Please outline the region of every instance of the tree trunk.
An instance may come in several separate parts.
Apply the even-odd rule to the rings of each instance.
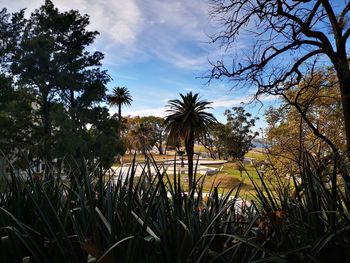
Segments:
[[[160,141],[159,144],[155,144],[155,146],[159,152],[160,155],[163,155],[164,154],[162,144]]]
[[[342,105],[344,120],[345,131],[347,144],[346,153],[349,160],[350,160],[350,71],[348,61],[343,59],[335,66],[337,72],[337,76],[339,81],[339,85],[341,94]]]
[[[210,148],[206,148],[209,150],[210,157],[213,159],[217,159],[215,152],[212,146],[208,147]]]
[[[118,107],[118,115],[119,125],[120,125],[118,133],[119,137],[120,140],[122,126],[122,122],[121,111],[121,104],[119,104]]]
[[[203,145],[205,149],[209,151],[210,156],[212,159],[216,159],[216,157],[212,143],[208,142],[210,144],[208,147],[204,141]]]
[[[193,186],[193,165],[194,147],[194,136],[192,132],[189,137],[186,141],[186,150],[188,161],[188,175],[189,181],[188,179],[189,185],[189,187],[188,192],[190,192],[192,190]]]
[[[222,154],[220,148],[221,147],[217,147],[218,159],[222,159]]]
[[[44,148],[43,146],[44,154],[43,152],[44,161],[48,163],[51,163],[51,142],[50,144],[51,138],[51,131],[50,112],[50,104],[48,100],[47,101],[47,96],[43,96],[42,113],[43,126]]]

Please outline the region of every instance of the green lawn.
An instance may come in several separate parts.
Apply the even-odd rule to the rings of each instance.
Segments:
[[[169,160],[174,160],[174,155],[166,155],[152,154],[152,156],[156,161]],[[132,154],[126,154],[122,157],[123,163],[130,163],[133,161],[134,155]],[[145,161],[145,159],[144,155],[140,154],[137,154],[136,156],[136,160],[137,162],[141,162]],[[113,164],[116,166],[117,166],[121,165],[118,163]]]
[[[218,186],[220,191],[228,192],[229,191],[240,183],[242,184],[241,189],[241,196],[253,193],[253,185],[248,175],[248,174],[260,185],[258,178],[258,175],[254,166],[248,164],[244,164],[241,172],[239,168],[240,166],[238,163],[230,161],[224,165],[221,171],[216,175],[206,176],[204,179],[203,189],[208,192],[213,186]],[[265,154],[260,152],[250,151],[252,152],[247,153],[245,157],[254,158],[259,161],[265,160]],[[152,154],[153,158],[157,161],[168,160],[173,160],[175,156],[171,155],[160,155]],[[187,175],[183,174],[181,176],[181,183],[186,191],[187,188]],[[123,163],[128,163],[132,162],[134,155],[124,155],[123,158]],[[141,162],[145,160],[144,155],[140,154],[136,156],[136,161]],[[173,176],[170,176],[170,180],[173,181]],[[202,175],[198,174],[197,179]]]
[[[266,154],[262,152],[255,151],[252,151],[248,152],[245,156],[245,157],[254,158],[258,161],[262,161],[266,158]]]

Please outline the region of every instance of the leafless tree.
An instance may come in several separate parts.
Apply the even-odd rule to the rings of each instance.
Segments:
[[[243,59],[235,60],[229,67],[227,60],[223,59],[212,63],[213,67],[210,75],[210,79],[219,79],[228,78],[233,80],[248,81],[258,87],[257,96],[261,94],[281,94],[288,87],[299,84],[303,77],[307,72],[307,64],[311,61],[318,60],[320,66],[328,65],[334,67],[338,79],[344,117],[347,142],[347,155],[350,159],[350,73],[347,50],[347,43],[350,33],[349,13],[350,9],[350,1],[343,0],[217,0],[211,0],[211,14],[215,20],[219,21],[222,30],[213,36],[212,40],[226,47],[228,52],[237,42],[238,38],[248,32],[253,44],[248,56]]]

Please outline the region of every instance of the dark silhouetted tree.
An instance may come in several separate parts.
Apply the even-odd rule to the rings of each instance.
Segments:
[[[127,88],[123,87],[117,87],[113,89],[112,94],[111,93],[108,97],[108,99],[110,106],[114,106],[118,107],[118,118],[120,123],[122,122],[121,109],[122,106],[125,105],[131,105],[132,99],[132,95],[131,97],[130,93]]]
[[[140,122],[144,125],[148,127],[148,139],[152,148],[154,145],[158,150],[161,155],[164,153],[163,147],[163,143],[166,139],[166,134],[164,124],[164,119],[159,117],[153,116],[146,116],[140,118]]]
[[[172,141],[176,141],[180,138],[183,139],[187,155],[188,161],[189,192],[193,186],[193,167],[194,145],[196,139],[199,140],[206,136],[211,126],[217,122],[214,116],[209,111],[211,102],[199,99],[198,94],[193,94],[190,92],[185,95],[180,94],[181,100],[177,99],[169,101],[167,106],[170,108],[167,111],[168,115],[166,116],[165,123],[166,130],[169,134]]]
[[[87,125],[94,122],[91,112],[97,104],[104,100],[106,88],[105,84],[110,80],[105,70],[101,70],[101,61],[104,55],[100,52],[90,52],[85,49],[92,44],[98,32],[85,30],[89,23],[89,17],[80,15],[78,11],[73,10],[61,12],[54,6],[52,2],[47,0],[43,6],[33,12],[25,22],[18,41],[18,47],[15,51],[11,63],[11,72],[15,77],[17,87],[31,89],[36,97],[34,107],[38,109],[40,119],[37,123],[40,129],[39,136],[42,142],[39,156],[49,161],[54,157],[53,147],[56,143],[54,137],[55,133],[64,133],[66,137],[70,137],[74,143],[67,146],[67,153],[72,152],[76,157],[84,154],[84,139],[87,135]],[[59,124],[59,119],[65,122]],[[55,127],[52,125],[55,120]],[[53,121],[53,111],[55,116]]]

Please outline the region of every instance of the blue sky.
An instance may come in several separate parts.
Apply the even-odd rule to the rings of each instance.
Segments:
[[[210,45],[208,35],[215,31],[215,26],[209,19],[207,1],[203,0],[190,1],[186,0],[177,1],[173,0],[53,0],[54,4],[61,10],[76,9],[83,14],[89,14],[91,22],[89,29],[101,32],[91,50],[100,50],[105,54],[104,65],[113,79],[108,85],[109,90],[116,86],[124,86],[128,88],[134,100],[132,106],[123,109],[125,115],[149,115],[164,116],[167,100],[177,98],[179,93],[184,93],[191,91],[200,93],[202,99],[212,101],[213,112],[219,121],[225,122],[224,110],[233,106],[238,106],[242,102],[249,102],[254,91],[252,87],[247,87],[243,90],[230,90],[235,83],[229,82],[214,82],[209,85],[206,84],[207,80],[202,78],[210,68],[209,60],[219,58],[223,51],[218,46]],[[22,8],[27,8],[27,14],[39,6],[45,1],[33,0],[18,0],[14,1],[0,0],[0,7],[6,7],[10,11],[16,11]],[[264,107],[259,104],[253,103],[245,107],[247,111],[259,116],[261,120],[257,122],[257,129],[265,126],[262,113],[266,107],[276,102],[276,97],[264,97]],[[240,53],[251,44],[248,39],[243,38],[236,45],[235,52]],[[112,113],[117,109],[111,109]]]

